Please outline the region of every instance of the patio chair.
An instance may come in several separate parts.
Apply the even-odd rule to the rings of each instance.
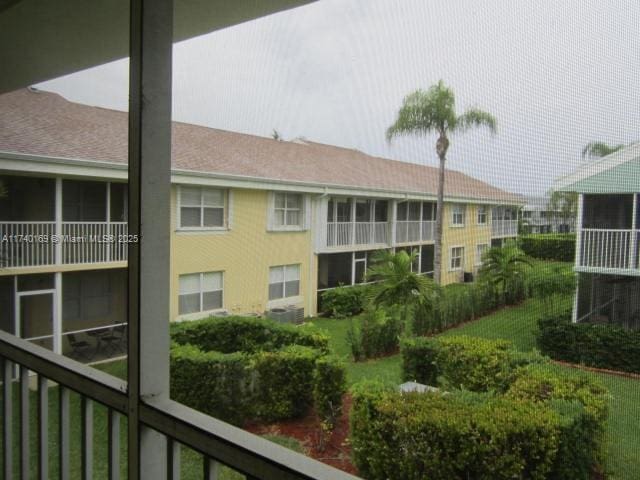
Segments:
[[[74,334],[67,334],[67,339],[72,349],[70,356],[75,359],[80,361],[82,359],[90,361],[94,358],[95,352],[92,345],[88,342],[84,340],[78,340]]]
[[[109,332],[104,335],[100,336],[100,340],[104,345],[104,351],[113,354],[118,351],[125,353],[126,351],[126,325],[119,325],[112,328]]]

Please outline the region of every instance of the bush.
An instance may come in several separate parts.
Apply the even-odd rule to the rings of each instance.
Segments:
[[[573,261],[575,257],[576,242],[576,238],[575,234],[532,234],[519,237],[519,246],[526,254],[534,258],[567,262]]]
[[[321,296],[321,308],[322,312],[327,314],[332,317],[341,318],[353,316],[363,311],[366,304],[368,285],[355,285],[353,286],[340,286],[323,292]]]
[[[631,331],[616,325],[604,325],[584,323],[571,323],[571,311],[565,311],[558,314],[545,317],[538,321],[539,331],[537,343],[542,352],[555,359],[588,366],[635,373],[640,373],[640,331]]]
[[[271,321],[252,318],[227,317],[207,319],[173,326],[173,341],[170,353],[171,373],[171,394],[172,398],[196,409],[240,426],[248,421],[272,421],[304,415],[314,403],[315,382],[332,375],[339,376],[340,365],[326,367],[322,361],[326,355],[326,337],[315,330],[278,324]],[[335,391],[340,382],[335,381],[318,388],[326,398],[342,395],[343,387]],[[216,346],[230,350],[235,343],[238,348],[246,348],[246,351],[206,351],[207,347]],[[239,325],[237,338],[233,339],[230,334],[235,321]],[[332,371],[319,376],[317,368]],[[217,334],[219,338],[209,338]]]
[[[336,357],[327,356],[319,358],[316,362],[316,368],[314,373],[313,388],[314,403],[317,413],[321,420],[333,426],[340,415],[342,411],[342,397],[346,390],[346,371],[343,362]]]
[[[397,351],[399,346],[399,340],[403,330],[403,323],[397,309],[387,309],[379,307],[366,310],[357,320],[358,324],[352,323],[347,334],[347,338],[354,360],[358,361],[363,359],[374,358],[387,354],[393,353]]]
[[[533,403],[489,396],[477,396],[470,402],[468,394],[404,394],[388,391],[368,391],[357,389],[354,393],[351,420],[351,439],[354,461],[362,477],[370,479],[448,479],[545,479],[551,471],[557,447],[557,417],[550,409],[541,408]]]

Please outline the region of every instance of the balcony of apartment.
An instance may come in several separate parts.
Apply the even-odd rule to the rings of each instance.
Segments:
[[[127,262],[127,232],[126,212],[127,206],[126,185],[115,183],[4,175],[0,179],[3,186],[3,194],[0,198],[0,261],[3,268],[20,268],[117,262]]]
[[[327,249],[340,250],[358,248],[372,248],[389,246],[391,239],[391,224],[388,219],[389,202],[385,200],[380,200],[360,198],[330,198],[327,204],[326,226],[323,244],[320,245],[320,249]]]
[[[582,208],[578,238],[578,254],[576,258],[576,268],[582,271],[587,271],[605,273],[618,273],[630,275],[640,275],[640,210],[638,206],[638,195],[626,194],[628,195],[584,195],[582,201]]]
[[[516,207],[503,206],[493,208],[491,218],[492,238],[502,237],[515,237],[518,233],[518,213]]]
[[[396,209],[395,236],[394,240],[397,245],[431,242],[435,240],[435,226],[436,204],[432,202],[410,201],[397,203]]]

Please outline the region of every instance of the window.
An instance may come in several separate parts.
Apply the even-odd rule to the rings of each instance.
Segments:
[[[180,275],[179,280],[179,315],[208,311],[222,308],[223,302],[223,272],[204,272],[199,273]]]
[[[480,225],[486,225],[487,223],[488,214],[487,207],[485,206],[478,206],[477,219],[477,224]]]
[[[452,247],[450,251],[450,270],[454,271],[455,270],[461,270],[462,268],[464,252],[464,247]]]
[[[269,277],[269,300],[274,300],[278,299],[298,296],[300,292],[300,264],[295,264],[293,265],[276,266],[270,268]]]
[[[476,265],[481,265],[483,256],[488,250],[490,245],[486,244],[477,244],[476,249]]]
[[[454,205],[452,208],[452,226],[464,226],[465,220],[465,205]]]
[[[288,227],[301,228],[304,226],[304,199],[302,194],[279,192],[274,192],[274,199],[273,222],[273,228],[278,229],[287,229]]]
[[[523,218],[526,219],[531,219],[532,217],[532,211],[523,211]]]
[[[180,187],[179,194],[179,224],[180,228],[223,228],[226,226],[225,217],[225,206],[226,192],[222,189],[194,187]]]

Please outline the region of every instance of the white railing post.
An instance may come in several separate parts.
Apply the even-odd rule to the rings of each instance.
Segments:
[[[58,241],[55,243],[54,264],[59,265],[63,264],[63,246],[62,242],[63,236],[62,226],[63,206],[63,189],[62,178],[56,176],[55,183],[55,220],[54,235],[58,236]]]
[[[577,210],[576,229],[576,242],[575,263],[575,267],[579,267],[582,263],[582,235],[583,215],[584,195],[579,193],[578,200]]]
[[[390,246],[394,246],[397,242],[396,234],[397,230],[397,204],[398,204],[397,200],[392,200],[390,206],[391,204],[391,212],[390,218],[391,222],[390,233],[390,239],[388,243]]]
[[[640,235],[640,227],[637,223],[638,214],[639,210],[638,202],[640,201],[640,195],[636,193],[634,195],[632,213],[632,221],[631,240],[630,245],[631,251],[630,260],[630,264],[629,268],[636,269],[640,269],[640,266],[638,262],[638,238]]]

